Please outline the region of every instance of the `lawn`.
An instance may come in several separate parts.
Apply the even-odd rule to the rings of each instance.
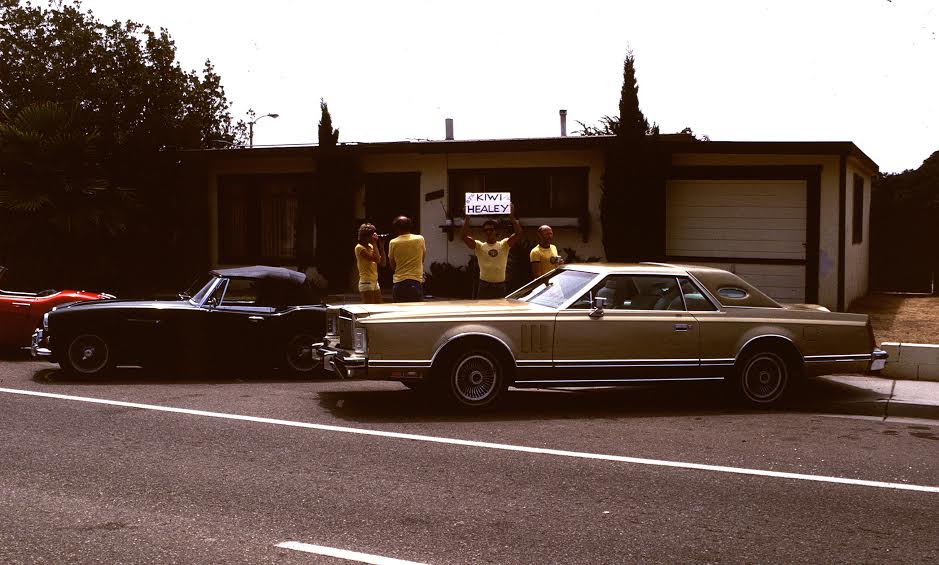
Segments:
[[[892,342],[939,344],[939,296],[920,297],[880,294],[871,294],[855,301],[848,311],[869,314],[872,323],[877,343]]]

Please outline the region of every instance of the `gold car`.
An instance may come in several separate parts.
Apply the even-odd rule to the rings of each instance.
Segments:
[[[569,264],[546,274],[503,299],[341,306],[328,309],[326,342],[313,345],[317,356],[327,369],[345,378],[397,380],[412,388],[427,388],[465,407],[483,408],[496,403],[507,387],[604,386],[663,380],[678,381],[725,380],[736,395],[749,405],[768,406],[778,403],[808,375],[832,372],[875,370],[883,367],[888,354],[876,348],[867,315],[831,312],[819,305],[780,304],[734,274],[716,268],[652,263],[632,264]]]

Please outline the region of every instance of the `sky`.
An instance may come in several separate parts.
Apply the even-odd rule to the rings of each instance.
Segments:
[[[624,57],[630,48],[635,56],[641,110],[666,133],[686,128],[717,141],[852,141],[887,173],[917,168],[939,145],[939,3],[934,0],[755,0],[567,1],[487,0],[391,1],[83,0],[82,5],[104,21],[129,19],[169,31],[177,45],[177,58],[185,69],[200,69],[208,58],[221,76],[235,118],[244,119],[249,108],[258,114],[279,113],[279,118],[262,118],[255,126],[255,145],[315,144],[320,98],[327,102],[342,143],[445,138],[445,118],[453,118],[456,139],[488,139],[559,136],[559,109],[567,109],[569,133],[617,112]]]

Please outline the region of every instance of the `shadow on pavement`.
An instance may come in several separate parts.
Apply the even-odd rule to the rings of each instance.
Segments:
[[[320,406],[339,419],[362,423],[433,421],[508,421],[515,420],[738,415],[773,413],[777,414],[830,413],[871,415],[882,414],[881,396],[866,390],[821,380],[814,379],[807,383],[801,393],[780,407],[768,410],[741,406],[728,396],[722,383],[668,383],[574,389],[510,389],[496,408],[478,413],[457,409],[434,397],[410,390],[385,390],[319,391]]]
[[[35,372],[31,380],[37,383],[47,385],[133,385],[200,384],[229,384],[251,382],[287,383],[308,382],[316,382],[335,379],[322,379],[317,376],[298,375],[288,372],[269,369],[263,370],[238,369],[196,370],[173,370],[157,371],[134,367],[119,367],[110,374],[97,377],[84,377],[70,374],[55,366]]]

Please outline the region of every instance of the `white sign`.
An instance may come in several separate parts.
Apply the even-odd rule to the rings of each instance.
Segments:
[[[506,215],[511,213],[511,196],[509,192],[492,192],[490,193],[465,193],[465,213],[468,215]]]

